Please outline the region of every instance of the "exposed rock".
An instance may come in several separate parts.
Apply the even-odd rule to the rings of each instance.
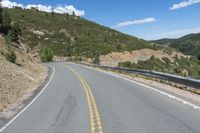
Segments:
[[[106,55],[101,55],[100,58],[101,65],[116,66],[117,66],[119,62],[126,62],[128,61],[137,63],[139,61],[144,61],[148,60],[151,56],[155,56],[155,57],[160,59],[161,61],[163,57],[169,58],[172,63],[174,61],[174,57],[177,56],[178,58],[185,57],[187,57],[181,53],[180,53],[173,51],[171,55],[170,55],[162,50],[143,49],[140,50],[137,50],[129,52],[130,51],[118,52],[113,52]]]

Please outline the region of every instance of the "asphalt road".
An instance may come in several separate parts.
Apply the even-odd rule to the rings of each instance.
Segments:
[[[2,133],[91,133],[149,133],[200,133],[200,111],[191,107],[171,98],[161,94],[156,91],[140,85],[102,72],[89,69],[79,65],[68,63],[50,63],[49,66],[55,67],[55,73],[50,83],[43,93],[34,101],[32,105],[25,110],[22,114],[2,131]]]

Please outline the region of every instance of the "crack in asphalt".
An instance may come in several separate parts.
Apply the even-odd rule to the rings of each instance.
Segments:
[[[60,133],[62,132],[65,127],[66,129],[67,122],[69,121],[70,117],[73,112],[73,111],[76,106],[76,102],[75,97],[69,95],[65,100],[62,107],[57,115],[55,119],[55,121],[50,127],[47,132],[48,133],[52,132],[53,133]]]

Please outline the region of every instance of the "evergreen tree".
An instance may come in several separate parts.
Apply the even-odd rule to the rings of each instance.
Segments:
[[[73,11],[72,15],[75,16],[76,16],[75,12]]]
[[[0,1],[0,32],[2,32],[2,20],[3,20],[2,16],[2,12],[3,8],[2,10],[1,0]]]
[[[200,60],[200,54],[197,56],[198,60]]]
[[[20,29],[18,24],[16,23],[14,24],[13,24],[11,28],[9,30],[7,36],[6,34],[6,38],[9,43],[16,42],[18,41],[19,37],[20,34],[21,36],[21,29]]]
[[[53,60],[53,53],[49,48],[45,46],[46,47],[43,47],[40,51],[40,57],[42,62],[49,62]]]
[[[12,63],[15,63],[17,57],[15,53],[12,49],[9,49],[5,56],[8,61]]]
[[[6,34],[8,34],[8,32],[11,28],[11,23],[12,21],[9,14],[5,11],[3,11],[2,14],[2,32]]]
[[[100,58],[99,60],[100,55],[99,52],[96,52],[96,54],[93,61],[94,64],[100,64]]]
[[[117,46],[117,50],[119,50],[119,52],[122,48],[120,43],[118,43]]]

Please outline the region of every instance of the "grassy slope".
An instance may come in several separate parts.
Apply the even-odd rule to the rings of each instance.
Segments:
[[[149,43],[145,41],[116,31],[89,21],[82,18],[72,16],[57,14],[46,13],[33,10],[7,9],[11,15],[12,19],[16,22],[18,22],[22,30],[22,35],[23,41],[33,48],[39,45],[39,47],[46,45],[52,49],[56,55],[69,56],[77,56],[94,57],[97,52],[100,54],[106,54],[112,51],[120,51],[141,49],[143,48],[160,49],[156,46],[149,45]],[[34,31],[40,30],[38,31],[43,31],[46,35],[40,36],[31,32]]]
[[[192,55],[200,58],[200,33],[196,34],[190,34],[186,36],[182,37],[178,39],[163,39],[155,41],[153,41],[159,44],[166,44],[170,46],[171,47],[175,48],[183,53],[188,55]]]

